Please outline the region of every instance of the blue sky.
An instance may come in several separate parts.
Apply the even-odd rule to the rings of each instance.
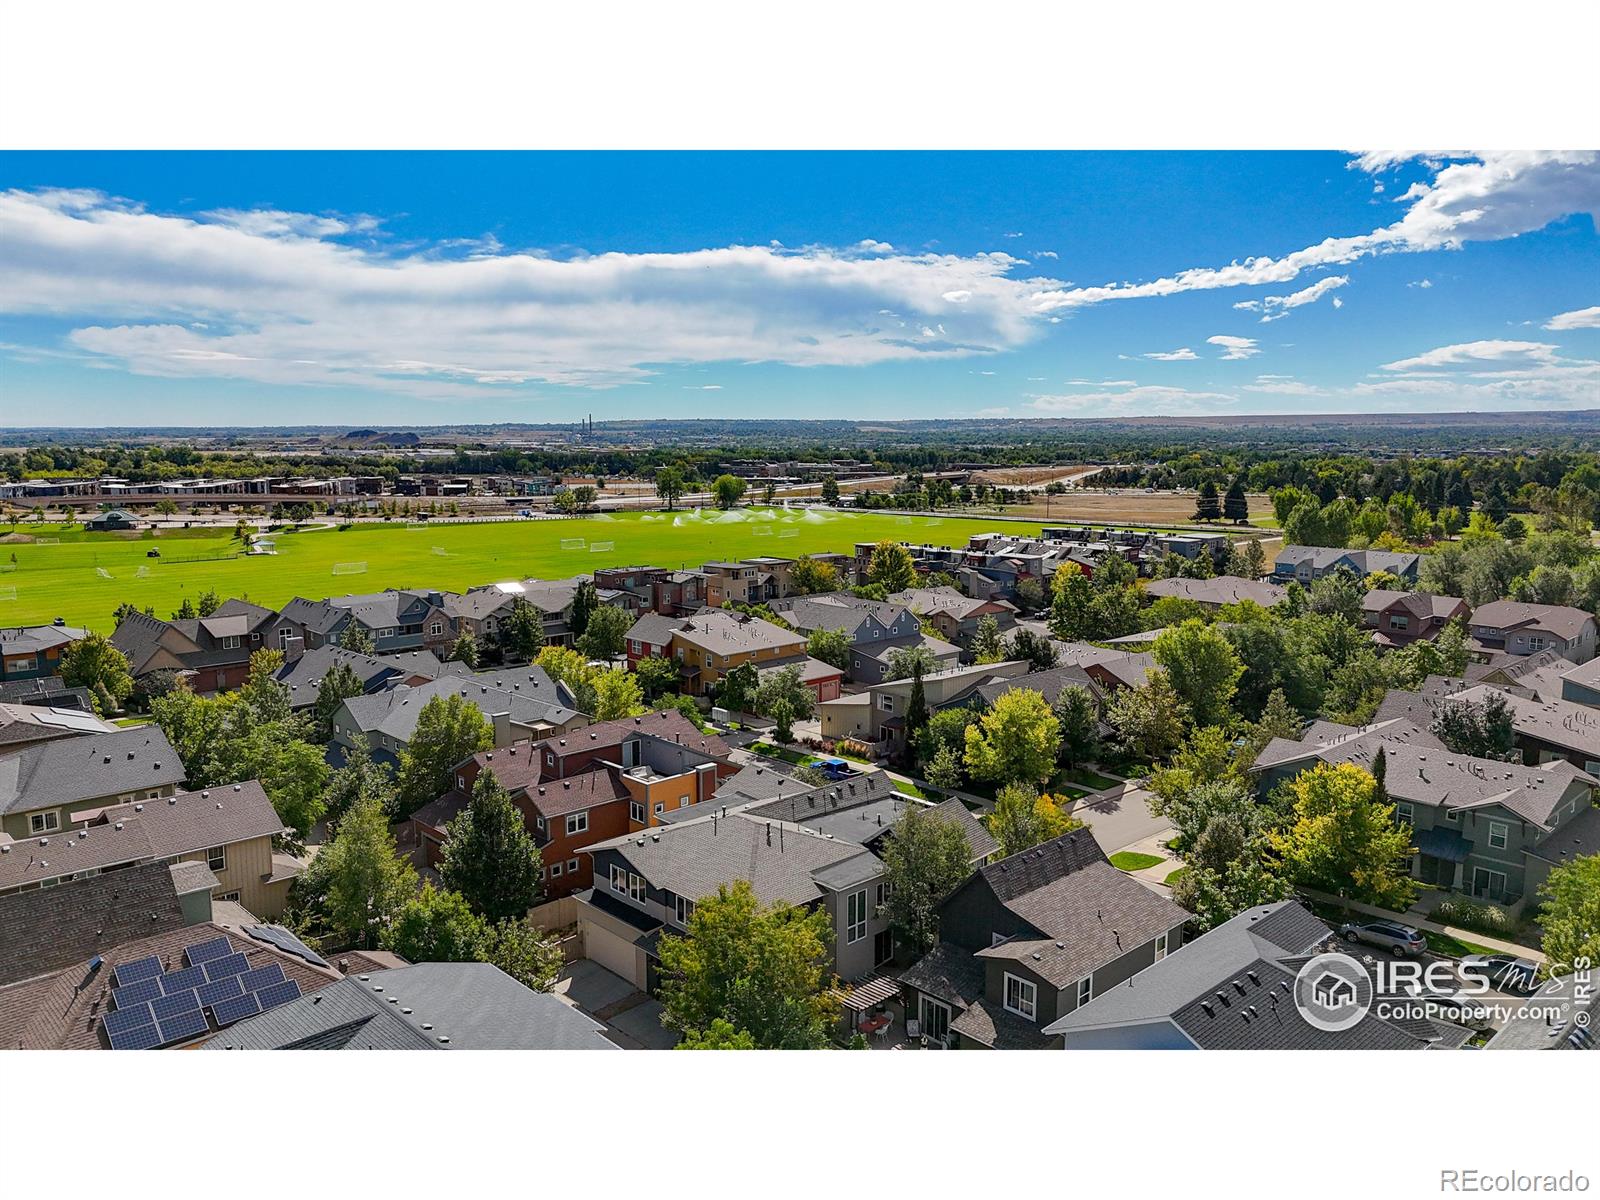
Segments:
[[[0,153],[0,406],[5,424],[238,424],[601,420],[659,416],[1008,417],[1600,407],[1600,154],[1455,155],[1387,153],[658,154]]]

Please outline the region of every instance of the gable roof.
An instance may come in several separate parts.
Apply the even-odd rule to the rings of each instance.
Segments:
[[[533,991],[492,964],[429,962],[339,979],[326,987],[221,1031],[206,1044],[205,1049],[327,1049],[608,1050],[621,1048],[604,1038],[604,1026],[552,994]]]
[[[1483,627],[1505,630],[1525,630],[1547,633],[1567,641],[1579,639],[1586,626],[1593,624],[1596,618],[1584,610],[1568,606],[1547,605],[1506,600],[1498,600],[1478,607],[1473,613],[1469,623],[1475,628]]]
[[[52,649],[59,649],[90,635],[87,629],[59,624],[49,624],[0,628],[0,651],[8,656],[46,652]]]
[[[997,945],[976,950],[976,957],[1017,960],[1058,988],[1064,988],[1125,953],[1188,921],[1190,913],[1111,866],[1091,832],[1082,828],[978,869],[977,876],[955,893],[981,882],[1007,910],[1038,932],[1036,936],[1019,935]]]
[[[504,714],[518,724],[545,723],[558,726],[569,723],[583,715],[566,705],[539,698],[541,688],[536,686],[529,692],[482,683],[477,676],[445,676],[419,685],[398,687],[387,691],[345,699],[344,705],[357,729],[364,733],[377,732],[406,744],[414,735],[421,710],[431,699],[459,695],[491,719],[498,714]],[[549,685],[548,677],[538,668],[522,668],[537,673]]]
[[[68,737],[115,732],[119,727],[88,712],[75,708],[61,708],[0,702],[0,745],[12,745]]]
[[[747,614],[717,609],[703,609],[691,617],[683,619],[672,633],[674,638],[714,654],[727,655],[770,649],[804,649],[806,638],[800,634]]]
[[[1204,605],[1219,605],[1249,601],[1270,608],[1284,599],[1287,594],[1285,587],[1265,581],[1259,581],[1231,575],[1223,575],[1205,579],[1175,577],[1153,580],[1145,585],[1146,593],[1153,596],[1189,599]]]
[[[118,794],[163,788],[183,783],[185,772],[179,757],[160,728],[152,724],[85,737],[62,739],[24,748],[0,758],[0,814],[38,810],[84,802]]]

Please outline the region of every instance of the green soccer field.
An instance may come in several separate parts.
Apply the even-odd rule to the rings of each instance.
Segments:
[[[754,508],[721,513],[709,510],[601,515],[576,520],[449,524],[411,528],[400,522],[274,534],[277,554],[244,556],[229,530],[177,530],[136,537],[19,526],[18,534],[61,538],[59,544],[0,542],[0,626],[46,623],[59,616],[71,623],[110,633],[114,608],[125,601],[167,618],[183,601],[210,589],[223,598],[244,597],[275,609],[297,595],[309,598],[378,591],[388,587],[429,587],[457,591],[505,579],[566,577],[607,566],[648,564],[675,568],[755,556],[791,557],[827,551],[851,553],[855,542],[888,539],[963,545],[973,533],[999,528],[1022,535],[1038,533],[1039,525],[1006,521]],[[151,548],[160,548],[160,558],[146,557]]]

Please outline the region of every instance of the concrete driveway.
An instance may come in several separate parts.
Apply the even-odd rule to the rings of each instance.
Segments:
[[[625,1049],[673,1049],[679,1036],[661,1025],[663,1006],[627,981],[589,959],[572,962],[564,969],[553,991],[560,998],[606,1026],[608,1038]]]
[[[589,959],[580,959],[566,966],[552,991],[562,999],[597,1019],[605,1019],[597,1015],[613,1007],[635,992],[633,985]]]
[[[1080,799],[1071,810],[1071,814],[1087,824],[1107,855],[1168,833],[1172,828],[1167,818],[1152,816],[1148,807],[1149,792],[1130,782]]]
[[[608,1023],[611,1032],[623,1036],[612,1038],[626,1047],[659,1050],[674,1049],[679,1040],[678,1034],[662,1025],[661,1018],[664,1009],[659,1001],[647,999],[642,1002],[615,1014]],[[632,1046],[623,1037],[631,1040]]]

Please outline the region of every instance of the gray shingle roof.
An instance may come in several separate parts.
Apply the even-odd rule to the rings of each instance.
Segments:
[[[1146,593],[1157,598],[1170,597],[1189,599],[1201,604],[1217,606],[1245,601],[1251,601],[1264,607],[1271,607],[1283,600],[1287,593],[1285,588],[1276,584],[1233,576],[1223,575],[1203,580],[1180,577],[1152,580],[1145,587]]]
[[[534,992],[490,963],[421,963],[360,977],[346,977],[310,995],[223,1030],[204,1049],[495,1049],[606,1050],[619,1048],[603,1036],[603,1026],[552,994]]]
[[[899,976],[902,984],[959,1006],[966,1006],[982,996],[985,985],[984,965],[968,950],[953,943],[942,941]]]
[[[184,767],[162,731],[152,724],[110,733],[52,741],[0,757],[0,813],[23,812],[82,803],[130,792],[141,792],[183,783]]]
[[[520,673],[540,676],[543,684],[531,679],[528,691],[506,679],[499,680],[501,687],[480,681],[480,676],[446,676],[421,684],[347,699],[344,704],[357,728],[364,733],[379,732],[405,744],[413,737],[421,710],[431,699],[458,694],[489,717],[503,713],[519,724],[546,723],[559,726],[567,724],[582,715],[570,707],[540,697],[552,695],[554,686],[539,668],[519,668]]]
[[[1509,600],[1498,600],[1475,609],[1469,622],[1473,628],[1518,629],[1548,633],[1566,640],[1579,638],[1585,627],[1595,621],[1594,615],[1575,607],[1518,602]]]

